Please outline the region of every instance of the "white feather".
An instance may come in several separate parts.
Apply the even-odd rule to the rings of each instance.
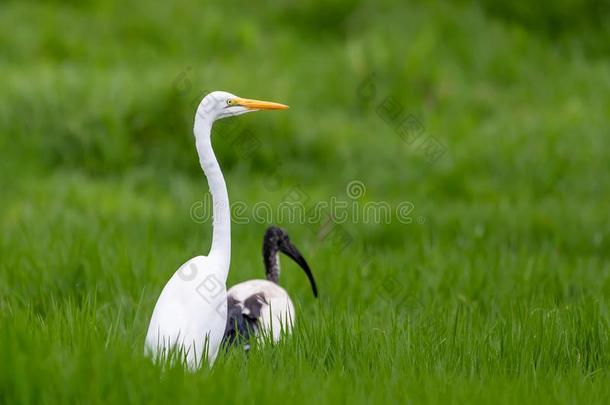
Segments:
[[[213,222],[212,245],[208,256],[198,256],[188,261],[178,269],[164,287],[154,309],[145,341],[145,350],[157,359],[167,356],[171,350],[176,350],[185,356],[185,360],[191,371],[199,368],[206,355],[210,365],[214,362],[222,340],[227,320],[227,305],[226,282],[230,265],[231,245],[231,226],[229,198],[224,178],[211,144],[211,129],[215,120],[263,109],[285,109],[289,107],[280,104],[239,98],[227,92],[213,92],[204,97],[197,109],[194,126],[195,143],[201,167],[207,179],[212,198]]]
[[[262,294],[266,300],[261,309],[261,316],[259,320],[262,333],[267,336],[271,336],[275,342],[279,341],[283,333],[290,333],[293,327],[295,316],[294,305],[287,292],[283,288],[276,284],[267,280],[259,279],[255,279],[236,284],[227,291],[227,295],[242,303],[254,294]]]
[[[188,367],[192,370],[199,368],[204,354],[206,352],[209,364],[212,365],[217,355],[222,338],[226,322],[227,306],[226,302],[227,296],[224,281],[219,279],[217,274],[209,270],[219,266],[207,256],[198,256],[188,261],[175,272],[162,291],[153,312],[146,338],[146,348],[158,359],[168,354],[169,350],[178,350],[184,353]]]

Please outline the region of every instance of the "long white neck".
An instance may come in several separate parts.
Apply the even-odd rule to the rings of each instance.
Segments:
[[[220,262],[221,274],[218,274],[225,282],[227,277],[230,263],[231,245],[231,224],[229,200],[225,181],[222,172],[211,145],[211,135],[212,121],[204,114],[197,113],[195,121],[194,130],[196,142],[196,147],[199,158],[200,164],[207,179],[212,198],[213,214],[213,230],[212,245],[208,256]]]

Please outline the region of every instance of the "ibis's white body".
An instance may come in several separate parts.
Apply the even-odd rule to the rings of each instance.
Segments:
[[[179,356],[183,356],[189,368],[193,370],[200,367],[203,356],[207,356],[208,361],[211,366],[217,355],[222,338],[226,322],[227,306],[225,281],[219,279],[219,275],[213,271],[221,266],[212,258],[204,256],[198,256],[188,261],[178,269],[164,287],[154,309],[146,337],[146,348],[156,356],[166,356],[169,350],[177,350]]]
[[[227,291],[227,296],[231,297],[242,304],[250,297],[254,295],[259,294],[265,298],[261,308],[261,314],[259,319],[260,333],[266,336],[272,337],[274,341],[279,341],[283,333],[291,333],[295,318],[295,312],[294,305],[285,289],[270,281],[261,279],[256,279],[236,284]],[[244,307],[244,311],[249,310]]]

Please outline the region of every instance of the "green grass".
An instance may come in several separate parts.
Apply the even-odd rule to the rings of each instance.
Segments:
[[[610,112],[610,35],[603,18],[609,11],[602,2],[549,2],[540,8],[524,9],[493,0],[474,3],[306,1],[201,4],[188,0],[169,4],[99,2],[2,2],[0,12],[0,403],[130,402],[135,403],[278,402],[303,403],[607,403],[609,398],[610,336],[610,144],[607,125]],[[365,184],[367,193],[358,202],[386,201],[394,208],[403,200],[414,203],[413,223],[363,223],[353,218],[337,227],[352,241],[345,244],[321,225],[282,223],[311,264],[321,295],[316,301],[298,268],[284,259],[282,281],[299,307],[295,334],[278,345],[220,356],[214,368],[189,375],[179,367],[163,371],[143,355],[144,334],[156,299],[168,277],[188,258],[208,252],[211,226],[191,220],[190,211],[207,189],[197,162],[192,135],[193,114],[202,93],[217,89],[290,104],[287,112],[254,114],[215,126],[214,143],[234,202],[280,204],[298,185],[311,201],[349,200],[345,187],[355,179]],[[431,164],[420,150],[404,142],[376,111],[386,96],[392,96],[424,125],[424,136],[433,136],[446,147],[446,154]],[[266,223],[234,224],[230,284],[263,275],[260,245]],[[374,73],[375,99],[362,97],[362,83]],[[243,133],[254,134],[261,146],[244,150]]]

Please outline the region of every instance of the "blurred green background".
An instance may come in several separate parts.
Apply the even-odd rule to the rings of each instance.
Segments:
[[[0,402],[217,402],[381,402],[608,402],[610,269],[610,142],[608,135],[610,97],[610,3],[600,0],[535,2],[316,1],[207,2],[29,1],[1,1],[0,5]],[[312,202],[346,198],[346,185],[358,180],[367,190],[357,203],[384,201],[394,207],[405,201],[413,203],[412,223],[364,223],[353,218],[339,227],[347,239],[328,238],[324,226],[282,223],[313,267],[322,296],[314,301],[304,277],[286,261],[281,280],[300,307],[296,334],[284,344],[255,351],[249,357],[231,352],[213,369],[190,375],[177,368],[164,373],[142,356],[143,337],[156,299],[164,283],[185,259],[208,252],[211,228],[191,218],[193,205],[205,198],[207,187],[196,158],[192,133],[193,114],[202,96],[213,89],[290,104],[287,112],[253,114],[216,124],[213,138],[232,201],[281,203],[298,187]],[[266,223],[234,224],[234,249],[229,284],[263,275],[260,245]],[[405,117],[414,117],[420,125],[418,142],[405,142],[396,126]],[[432,139],[445,153],[432,160],[420,145]]]

